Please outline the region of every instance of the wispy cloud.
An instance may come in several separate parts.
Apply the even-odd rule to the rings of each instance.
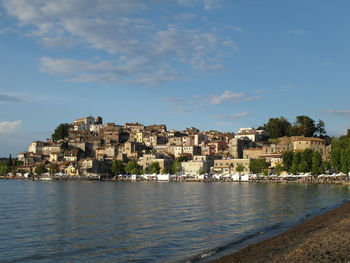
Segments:
[[[17,121],[10,122],[8,121],[4,121],[0,122],[0,134],[4,134],[11,133],[15,131],[21,126],[22,122],[21,120],[17,120]]]
[[[227,34],[216,31],[215,27],[185,26],[178,19],[164,25],[146,15],[146,11],[161,7],[165,9],[170,5],[168,1],[161,2],[155,1],[129,0],[101,1],[88,0],[82,1],[52,1],[38,0],[34,1],[12,0],[2,0],[2,5],[7,14],[18,20],[18,29],[26,36],[34,39],[46,47],[70,49],[77,46],[92,50],[102,51],[109,54],[110,59],[101,60],[97,62],[93,59],[82,60],[58,57],[44,57],[40,59],[41,65],[40,72],[63,76],[67,81],[86,82],[123,83],[127,82],[142,84],[157,84],[175,80],[185,77],[179,75],[183,66],[190,67],[199,71],[215,71],[224,69],[222,58],[230,56],[233,51],[238,51],[238,44]],[[177,4],[196,7],[201,6],[208,11],[221,6],[221,0],[179,0]],[[192,19],[196,16],[191,13],[181,13],[177,16],[188,19]],[[236,31],[242,31],[240,27],[235,27]]]
[[[169,97],[161,98],[157,99],[157,100],[165,103],[170,106],[173,113],[180,113],[191,112],[200,109],[205,105],[213,107],[226,103],[232,104],[240,102],[256,100],[261,98],[261,96],[246,96],[244,92],[234,93],[231,91],[225,91],[221,94],[215,94],[208,96],[198,95],[191,97],[185,98]],[[223,118],[224,119],[233,119],[243,117],[249,114],[245,112],[240,113],[227,115],[214,116],[214,118],[219,119]],[[173,106],[176,105],[176,107]]]
[[[0,103],[1,101],[6,102],[21,102],[25,100],[23,97],[13,96],[1,93],[0,94]]]
[[[162,98],[159,98],[158,101],[164,102],[170,104],[170,105],[177,104],[181,104],[185,102],[186,101],[182,98],[170,97],[166,97]]]
[[[208,101],[209,99],[209,103],[213,105],[217,105],[225,103],[236,103],[242,101],[247,101],[256,100],[261,98],[261,96],[246,96],[246,94],[242,92],[236,93],[231,92],[233,91],[225,91],[221,94],[214,94],[207,98]]]
[[[308,32],[304,29],[291,29],[287,30],[287,33],[299,35],[306,35],[307,33]]]
[[[219,115],[213,116],[214,119],[231,120],[232,120],[248,116],[250,114],[247,112],[240,112],[242,113],[238,113],[226,115]]]
[[[334,115],[343,116],[350,118],[350,110],[340,110],[328,109],[327,112]]]

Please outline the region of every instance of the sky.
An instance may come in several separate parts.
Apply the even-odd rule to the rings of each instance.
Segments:
[[[72,123],[75,119],[91,115],[103,117],[103,121],[121,124],[138,121],[146,125],[164,123],[168,127],[180,130],[194,126],[201,130],[214,130],[236,132],[241,127],[257,127],[267,122],[269,118],[284,116],[292,123],[297,115],[306,115],[317,121],[324,120],[329,135],[336,136],[345,133],[350,126],[350,51],[350,2],[346,0],[329,1],[307,0],[97,0],[0,0],[0,157],[25,151],[31,142],[48,138],[59,123]]]

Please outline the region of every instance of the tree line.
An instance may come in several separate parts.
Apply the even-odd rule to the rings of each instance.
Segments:
[[[285,117],[274,118],[270,118],[267,123],[257,128],[265,130],[269,133],[271,139],[287,136],[298,136],[313,137],[313,136],[321,138],[328,138],[325,128],[325,124],[322,120],[318,120],[317,125],[314,120],[307,116],[302,115],[297,117],[292,125]]]

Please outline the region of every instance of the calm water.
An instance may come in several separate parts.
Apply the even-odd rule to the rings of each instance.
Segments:
[[[183,262],[189,260],[200,261],[201,255],[210,254],[218,255],[230,252],[248,242],[252,242],[278,232],[312,214],[318,213],[324,209],[341,203],[348,198],[349,192],[348,187],[327,185],[293,185],[233,183],[142,183],[90,182],[40,182],[9,180],[0,180],[0,262],[70,262],[74,261],[89,262]]]

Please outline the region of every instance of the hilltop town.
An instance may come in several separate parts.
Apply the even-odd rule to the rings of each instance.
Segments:
[[[35,141],[28,147],[28,151],[18,154],[18,159],[22,165],[18,166],[17,171],[38,174],[49,172],[50,174],[59,173],[67,175],[84,177],[99,176],[111,177],[126,173],[133,174],[159,173],[164,174],[187,174],[196,176],[206,174],[235,174],[264,173],[269,174],[281,169],[283,161],[283,153],[303,152],[307,151],[319,153],[323,160],[329,159],[331,147],[324,138],[299,136],[285,136],[271,139],[269,132],[263,129],[245,128],[240,128],[237,132],[201,131],[193,127],[181,131],[173,130],[167,130],[166,124],[157,124],[146,126],[140,123],[127,123],[120,125],[113,123],[103,123],[102,117],[89,117],[74,120],[72,124],[61,124],[56,130],[52,138],[45,141]]]

